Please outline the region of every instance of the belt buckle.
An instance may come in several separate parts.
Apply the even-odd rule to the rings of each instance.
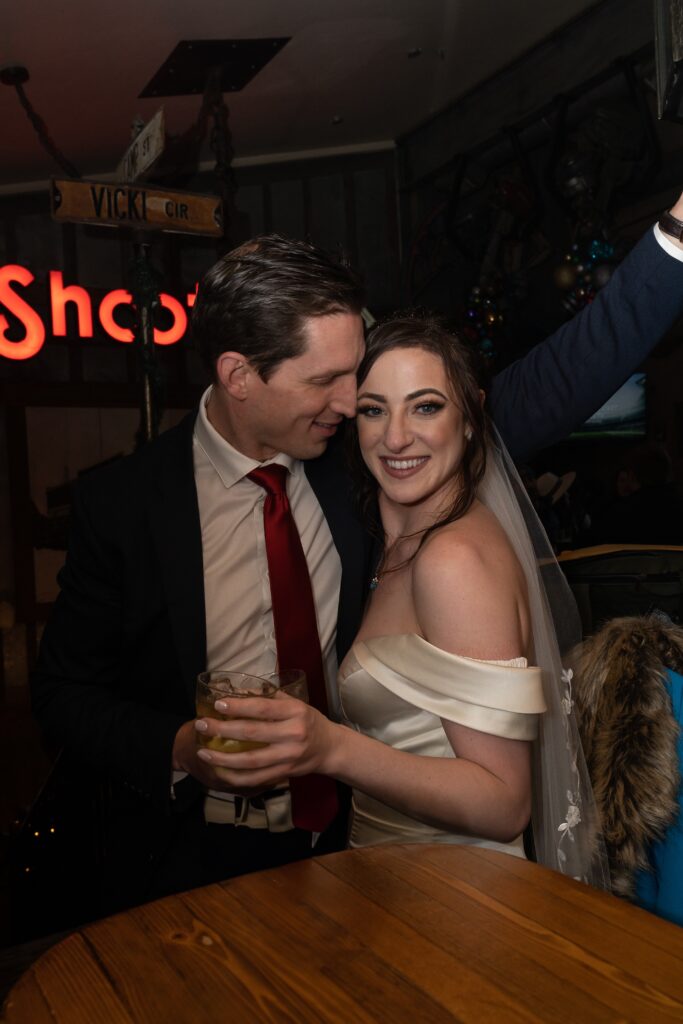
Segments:
[[[262,799],[268,830],[275,833],[289,831],[294,827],[292,819],[291,804],[291,797],[289,788],[265,794]]]
[[[207,819],[210,823],[221,824],[231,824],[260,830],[267,829],[272,832],[284,832],[293,829],[290,793],[288,789],[267,791],[254,797],[245,797],[232,793],[229,799],[214,798],[212,809],[215,815]]]
[[[249,799],[235,794],[234,799],[234,825],[241,825],[245,823],[249,817],[250,807]]]

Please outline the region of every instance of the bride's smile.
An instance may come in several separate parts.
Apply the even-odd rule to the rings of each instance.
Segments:
[[[401,506],[419,505],[429,512],[441,506],[445,497],[450,496],[457,485],[458,469],[467,440],[465,419],[453,395],[442,360],[433,353],[417,346],[390,350],[378,358],[363,383],[358,398],[357,420],[359,441],[364,461],[379,483],[382,492],[380,500]]]

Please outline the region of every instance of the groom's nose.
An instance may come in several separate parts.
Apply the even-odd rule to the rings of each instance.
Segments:
[[[335,385],[334,393],[329,405],[332,411],[347,418],[353,418],[356,413],[356,409],[357,383],[355,374],[349,374],[339,378]]]

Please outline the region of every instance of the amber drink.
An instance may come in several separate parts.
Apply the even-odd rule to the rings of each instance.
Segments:
[[[223,714],[216,710],[214,705],[217,700],[224,698],[232,700],[248,697],[272,698],[278,689],[276,682],[260,677],[227,670],[200,673],[197,680],[196,697],[196,717],[210,718],[225,721],[239,719],[239,714]],[[225,753],[236,753],[267,746],[261,742],[234,739],[197,733],[199,744],[209,749]]]

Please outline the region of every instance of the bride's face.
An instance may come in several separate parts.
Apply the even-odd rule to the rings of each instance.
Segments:
[[[443,363],[437,355],[417,347],[392,349],[380,356],[358,389],[357,424],[360,447],[365,462],[389,501],[404,505],[427,502],[436,509],[446,500],[450,500],[457,485],[459,466],[466,443],[467,424],[452,392]]]

